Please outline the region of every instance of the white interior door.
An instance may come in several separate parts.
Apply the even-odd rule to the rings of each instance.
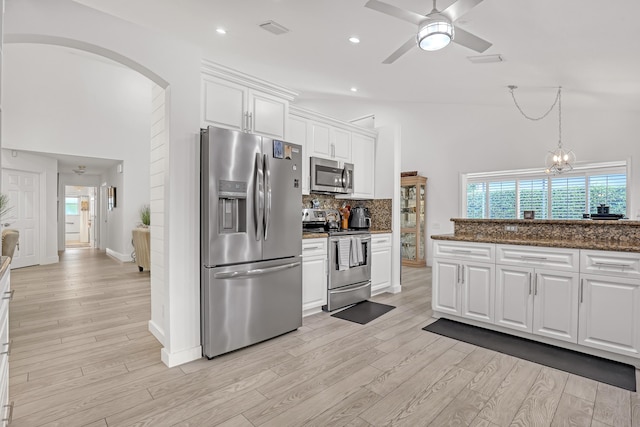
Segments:
[[[40,264],[39,243],[39,175],[30,172],[2,169],[2,192],[9,196],[13,208],[2,220],[3,227],[19,230],[19,245],[16,249],[11,264],[11,268],[17,268]]]

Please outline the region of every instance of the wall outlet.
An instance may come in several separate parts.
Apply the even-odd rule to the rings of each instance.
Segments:
[[[505,231],[508,231],[513,232],[517,231],[517,226],[515,225],[506,225],[505,227]]]

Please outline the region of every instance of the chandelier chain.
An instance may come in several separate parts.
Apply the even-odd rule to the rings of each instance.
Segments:
[[[561,87],[562,89],[561,85],[558,89],[557,97],[558,107],[559,127],[559,138],[558,145],[559,149],[562,149],[562,138],[561,140],[562,132],[562,118],[561,111],[562,113],[561,102]]]
[[[519,111],[523,116],[529,120],[536,121],[543,119],[552,111],[555,106],[560,100],[561,86],[559,88],[555,99],[553,103],[550,107],[542,116],[538,117],[532,117],[526,114],[520,106],[517,101],[515,97],[514,90],[518,87],[510,85],[509,88],[514,103]]]

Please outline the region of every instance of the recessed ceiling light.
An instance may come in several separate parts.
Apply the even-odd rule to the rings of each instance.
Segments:
[[[351,87],[350,89],[352,92],[356,92],[359,90],[355,87]]]
[[[354,44],[356,44],[360,43],[360,39],[357,37],[353,36],[349,38],[349,41]]]
[[[222,34],[222,35],[226,34],[226,30],[223,28],[217,28],[216,31],[218,34]]]

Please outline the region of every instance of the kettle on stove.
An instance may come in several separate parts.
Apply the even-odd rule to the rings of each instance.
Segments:
[[[348,221],[350,229],[369,229],[371,225],[371,216],[368,208],[364,207],[352,207],[350,213]]]

